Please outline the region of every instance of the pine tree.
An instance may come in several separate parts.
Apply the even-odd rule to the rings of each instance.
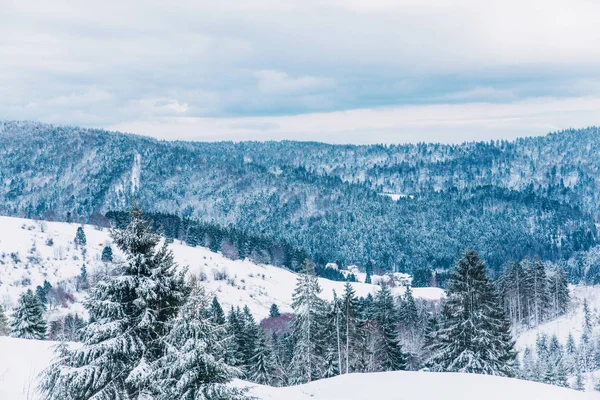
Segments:
[[[226,322],[225,315],[223,310],[216,296],[214,296],[211,305],[209,314],[213,323],[219,325],[224,325]]]
[[[101,261],[106,263],[111,262],[113,262],[113,254],[112,247],[108,245],[104,247],[101,256]]]
[[[29,290],[21,295],[19,299],[19,304],[13,315],[13,320],[11,324],[11,332],[12,336],[19,338],[44,340],[46,336],[46,323],[43,316],[43,307],[37,296],[29,289]]]
[[[77,229],[76,234],[74,241],[76,247],[82,247],[86,245],[87,241],[85,233],[83,229],[80,225]]]
[[[506,376],[515,376],[514,365],[516,354],[509,324],[501,308],[493,287],[486,275],[484,263],[476,251],[465,251],[453,269],[448,284],[447,298],[442,311],[444,319],[442,327],[438,333],[438,344],[432,348],[433,356],[429,363],[433,370],[488,374]]]
[[[2,306],[0,306],[0,336],[8,336],[10,332],[10,328],[7,316],[5,315],[4,310]]]
[[[568,308],[570,301],[570,296],[568,286],[568,284],[564,270],[557,266],[549,277],[549,282],[548,284],[552,298],[552,313],[554,317],[565,314]]]
[[[255,349],[255,353],[250,362],[250,372],[249,377],[252,382],[265,385],[276,386],[276,365],[273,353],[270,345],[267,341],[264,332],[260,332],[258,340],[258,344]]]
[[[367,357],[367,351],[365,325],[365,321],[361,320],[359,314],[359,301],[352,285],[346,281],[342,301],[343,324],[342,329],[344,341],[344,348],[343,352],[345,359],[345,373],[356,372],[363,372],[365,367],[361,365]]]
[[[380,289],[375,298],[375,321],[377,325],[377,340],[375,357],[380,371],[394,371],[406,369],[407,363],[407,356],[403,351],[398,335],[398,312],[395,306],[393,297],[388,286],[381,284]]]
[[[269,315],[269,317],[273,318],[278,317],[280,316],[280,312],[278,308],[277,304],[272,304],[270,308]]]
[[[365,268],[365,269],[366,274],[365,283],[370,284],[372,283],[373,266],[373,262],[370,260],[369,260]]]
[[[580,368],[577,368],[576,371],[576,378],[574,384],[573,389],[580,391],[584,391],[585,390],[585,386],[582,374]]]
[[[248,376],[252,363],[252,359],[256,353],[256,349],[259,336],[259,329],[247,305],[244,305],[242,316],[243,326],[240,337],[241,363],[242,361],[243,370]]]
[[[134,209],[131,215],[131,221],[125,231],[115,230],[110,233],[115,243],[126,257],[119,276],[108,276],[89,291],[88,298],[84,304],[89,314],[91,323],[81,330],[83,346],[70,350],[61,373],[53,375],[49,371],[60,366],[51,365],[43,375],[41,387],[45,399],[62,400],[61,393],[69,392],[71,400],[81,400],[93,398],[98,400],[121,399],[133,400],[143,396],[148,386],[147,375],[153,362],[164,353],[164,341],[159,340],[169,332],[169,324],[177,314],[180,305],[184,300],[186,291],[182,274],[177,274],[172,253],[165,243],[159,248],[160,237],[152,233],[149,225],[145,222],[141,211]]]
[[[149,379],[151,383],[153,398],[157,400],[183,399],[188,400],[241,400],[246,398],[244,391],[230,386],[230,381],[241,372],[225,363],[225,350],[224,342],[226,333],[224,328],[213,323],[207,316],[209,312],[210,302],[209,298],[202,287],[195,287],[188,300],[181,308],[177,317],[173,322],[173,327],[165,338],[166,348],[165,355],[161,357],[151,365]]]
[[[324,359],[324,350],[321,326],[325,308],[325,303],[319,296],[321,289],[318,283],[313,264],[307,259],[304,263],[302,273],[298,275],[296,287],[292,296],[292,305],[295,314],[292,323],[292,331],[294,346],[290,369],[292,383],[297,384],[309,382],[318,379],[323,375]]]
[[[583,311],[584,317],[583,326],[584,332],[585,332],[590,336],[592,332],[593,327],[591,314],[587,300],[587,298],[584,299],[583,307]]]
[[[525,263],[526,283],[526,288],[529,295],[527,302],[529,311],[529,315],[533,318],[533,321],[536,327],[545,319],[548,309],[549,300],[548,295],[548,282],[544,265],[541,261],[536,259],[532,262]]]

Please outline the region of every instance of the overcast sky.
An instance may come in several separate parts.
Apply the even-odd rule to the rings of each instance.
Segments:
[[[119,130],[168,139],[213,140],[253,140],[286,139],[349,143],[440,141],[445,142],[537,135],[565,128],[600,125],[600,4],[597,0],[490,0],[335,0],[141,1],[113,0],[94,1],[0,0],[0,119],[27,120]]]

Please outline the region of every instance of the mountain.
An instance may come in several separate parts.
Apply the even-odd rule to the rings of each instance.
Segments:
[[[364,400],[376,398],[382,400],[413,399],[435,400],[443,398],[450,400],[479,400],[483,398],[490,400],[510,399],[519,400],[580,400],[597,398],[597,394],[581,392],[534,382],[484,375],[449,373],[417,372],[398,371],[377,373],[343,375],[302,385],[280,388],[264,386],[237,381],[237,385],[250,388],[250,394],[258,400],[274,400],[278,399],[301,400],[342,400],[349,399]],[[0,368],[0,398],[13,400],[40,399],[36,389],[37,375],[52,359],[52,349],[56,342],[31,340],[0,337],[0,352],[3,358],[3,364]]]
[[[364,267],[371,260],[377,270],[413,271],[418,268],[449,268],[463,248],[476,248],[492,269],[498,269],[508,260],[534,256],[553,261],[566,259],[599,243],[596,221],[600,215],[598,156],[600,152],[596,128],[556,133],[545,137],[521,139],[513,142],[469,143],[461,145],[424,144],[388,146],[343,146],[297,142],[167,142],[128,134],[27,122],[0,122],[0,213],[5,215],[86,222],[107,211],[128,209],[133,200],[146,211],[170,213],[278,238],[306,250],[318,265],[335,262],[343,266],[354,264]]]

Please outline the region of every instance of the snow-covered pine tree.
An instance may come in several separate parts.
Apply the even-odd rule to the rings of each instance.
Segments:
[[[277,304],[272,304],[270,308],[269,315],[269,317],[273,318],[278,317],[280,316],[280,312],[278,307]]]
[[[422,331],[420,325],[420,320],[419,311],[412,293],[411,287],[407,285],[405,293],[401,300],[399,311],[403,347],[407,355],[407,365],[408,369],[415,370],[419,368],[422,363],[421,356],[421,345]]]
[[[575,369],[575,365],[577,361],[577,352],[578,352],[574,337],[570,331],[568,337],[565,347],[565,361],[564,363],[566,372],[569,374],[573,373]]]
[[[372,283],[373,266],[373,262],[370,260],[369,260],[366,265],[365,270],[366,274],[365,283],[370,284]]]
[[[500,293],[502,297],[504,310],[514,326],[523,322],[525,311],[525,301],[526,293],[524,292],[525,286],[525,275],[521,263],[516,261],[506,265],[499,280],[499,285]]]
[[[46,322],[43,315],[43,308],[38,296],[29,289],[20,296],[18,306],[13,315],[13,319],[11,325],[11,334],[13,337],[29,339],[45,339],[46,335]]]
[[[308,259],[304,262],[302,272],[298,275],[296,287],[292,296],[292,306],[295,313],[291,328],[294,346],[290,369],[290,379],[293,384],[305,383],[318,379],[323,376],[324,360],[324,352],[322,322],[325,311],[325,302],[318,296],[321,292],[312,262]]]
[[[334,290],[333,295],[333,301],[330,303],[326,303],[326,313],[323,322],[323,337],[325,349],[324,365],[322,377],[328,378],[339,375],[342,369],[341,338],[341,327],[342,321],[341,302]]]
[[[584,332],[586,332],[589,336],[591,335],[593,326],[591,313],[587,299],[588,298],[584,298],[583,307],[583,311],[584,317],[583,326]]]
[[[6,315],[2,306],[0,306],[0,336],[5,336],[9,335],[10,331],[10,328],[7,316]]]
[[[243,309],[242,318],[243,324],[240,339],[240,347],[242,359],[243,370],[246,375],[249,375],[251,370],[252,359],[256,353],[256,349],[259,336],[259,328],[256,323],[253,316],[250,311],[249,307],[246,304]]]
[[[565,271],[560,267],[556,267],[548,277],[548,285],[551,298],[551,308],[553,317],[565,314],[570,303],[570,296]]]
[[[161,238],[152,232],[141,211],[134,209],[131,214],[131,221],[125,230],[115,230],[110,233],[114,242],[127,258],[120,268],[121,274],[117,276],[108,276],[91,288],[84,304],[90,316],[90,324],[82,329],[82,346],[69,351],[60,374],[51,374],[52,369],[61,367],[52,364],[43,374],[40,388],[47,400],[63,400],[62,393],[68,392],[70,400],[104,400],[121,399],[132,400],[140,398],[148,389],[147,373],[151,363],[164,354],[164,343],[162,339],[169,331],[170,323],[177,313],[186,293],[183,273],[177,273],[172,254],[165,243],[158,248]]]
[[[257,344],[254,355],[250,361],[248,378],[253,382],[264,385],[276,386],[278,385],[276,373],[277,368],[273,352],[270,344],[267,340],[264,332],[262,330],[259,335]]]
[[[244,356],[243,354],[243,338],[244,325],[243,316],[239,306],[235,309],[232,305],[228,314],[226,327],[228,335],[228,339],[225,344],[226,348],[226,362],[230,365],[242,368]]]
[[[239,370],[226,364],[225,359],[225,346],[226,332],[224,327],[214,324],[208,316],[211,301],[202,286],[193,288],[188,300],[180,309],[177,317],[172,323],[172,328],[164,340],[166,347],[165,355],[156,360],[150,367],[151,371],[149,375],[154,400],[170,400],[174,399],[191,400],[241,400],[246,398],[244,391],[229,385],[230,381],[240,374]]]
[[[546,317],[549,303],[548,286],[548,281],[544,264],[538,259],[531,262],[525,262],[526,286],[527,293],[529,294],[527,302],[530,316],[532,319],[535,326],[538,326]]]
[[[112,262],[113,262],[113,254],[112,247],[108,245],[104,247],[101,256],[101,261],[105,263]]]
[[[509,323],[502,310],[492,285],[486,275],[484,263],[476,251],[467,250],[462,255],[454,267],[448,282],[447,296],[442,313],[444,319],[437,339],[438,343],[432,349],[433,355],[429,365],[433,370],[476,373],[505,376],[515,376],[513,365],[516,357]]]
[[[217,297],[215,296],[214,295],[209,312],[212,322],[218,325],[224,325],[226,322],[225,315],[221,305],[220,304]]]
[[[88,243],[87,242],[86,236],[82,226],[77,227],[76,235],[74,241],[76,247],[84,246]]]
[[[341,302],[343,318],[342,330],[344,343],[343,344],[344,365],[345,373],[356,372],[363,372],[365,362],[367,358],[367,348],[365,326],[365,322],[360,317],[358,308],[359,302],[354,289],[351,283],[345,282],[344,293]]]
[[[580,368],[577,368],[576,371],[575,381],[573,387],[573,389],[580,391],[584,391],[585,389],[585,385],[582,373]]]
[[[404,352],[398,336],[398,325],[399,321],[398,314],[390,288],[386,284],[381,284],[380,289],[375,297],[374,309],[377,335],[375,349],[375,361],[377,365],[377,370],[382,371],[390,371],[405,370],[407,366],[407,356]]]

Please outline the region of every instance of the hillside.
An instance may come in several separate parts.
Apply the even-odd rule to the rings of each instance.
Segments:
[[[46,279],[55,287],[63,280],[66,291],[74,295],[76,303],[65,303],[68,308],[57,307],[56,313],[66,312],[70,309],[81,312],[80,302],[86,293],[77,290],[73,279],[80,274],[81,268],[85,263],[90,279],[104,270],[106,265],[100,260],[103,247],[111,244],[109,229],[99,230],[91,226],[84,226],[87,242],[84,256],[82,248],[76,248],[73,243],[78,225],[58,222],[44,222],[8,217],[0,217],[0,303],[9,309],[15,305],[19,294],[28,288],[34,289]],[[227,310],[230,306],[248,305],[255,316],[260,319],[268,315],[271,304],[276,303],[284,313],[291,311],[291,297],[296,281],[296,274],[285,269],[268,265],[260,265],[244,260],[233,261],[202,247],[189,247],[176,240],[170,247],[174,251],[175,260],[182,268],[187,267],[190,274],[197,277],[204,276],[206,287],[217,296]],[[319,278],[324,298],[331,300],[334,291],[342,294],[344,283]],[[414,296],[428,299],[438,299],[444,294],[439,288],[414,288]],[[377,286],[363,283],[352,283],[358,295],[364,296],[377,291]],[[396,294],[402,294],[405,288],[393,288]],[[115,250],[115,263],[121,257]],[[379,278],[374,276],[374,282]]]
[[[456,400],[503,400],[507,398],[518,400],[578,400],[598,398],[598,394],[577,392],[573,390],[538,383],[491,376],[449,373],[413,372],[387,372],[379,373],[342,375],[334,378],[320,380],[309,384],[282,388],[265,387],[236,380],[237,385],[250,388],[250,394],[261,400],[349,400],[410,400],[414,399],[433,400],[441,399]],[[51,361],[53,342],[0,337],[0,353],[2,357],[2,366],[0,366],[0,398],[14,400],[36,400],[40,398],[36,391],[36,376]]]
[[[316,263],[365,266],[371,259],[377,269],[409,272],[418,268],[449,268],[463,248],[478,249],[491,268],[498,269],[508,260],[530,256],[555,261],[567,258],[598,243],[596,224],[598,214],[597,183],[600,175],[595,162],[599,153],[594,129],[560,133],[541,138],[492,143],[470,143],[462,145],[340,146],[298,142],[234,143],[165,142],[128,134],[24,122],[0,122],[0,213],[14,216],[87,222],[93,214],[128,208],[133,197],[144,210],[172,213],[283,239],[307,250]],[[561,168],[553,168],[557,159],[562,160]],[[568,146],[577,141],[577,149]]]

